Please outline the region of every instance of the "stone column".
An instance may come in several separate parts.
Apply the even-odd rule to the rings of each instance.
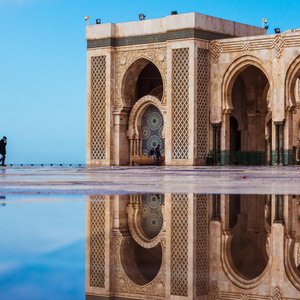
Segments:
[[[282,121],[276,121],[274,122],[275,128],[275,157],[273,157],[273,164],[276,165],[283,165],[284,159],[284,120]]]
[[[288,109],[286,112],[286,118],[284,126],[284,160],[283,164],[286,165],[290,165],[294,164],[293,151],[293,118],[294,112],[293,114],[293,109]]]
[[[221,122],[219,123],[214,123],[212,124],[213,130],[213,161],[214,165],[220,165],[221,161]]]
[[[120,109],[116,109],[113,113],[113,128],[112,126],[113,134],[113,146],[111,150],[112,160],[113,165],[128,165],[131,161],[129,153],[133,153],[130,150],[131,144],[129,144],[129,140],[126,134],[127,129],[128,125],[128,115],[129,117],[128,111],[120,111]]]

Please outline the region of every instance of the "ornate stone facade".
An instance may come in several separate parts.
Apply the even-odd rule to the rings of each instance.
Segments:
[[[142,131],[143,114],[154,102],[164,119],[163,132],[165,136],[163,143],[166,165],[204,165],[208,163],[223,164],[261,165],[268,164],[278,165],[296,163],[296,144],[300,136],[299,87],[300,65],[300,30],[295,30],[273,35],[266,35],[265,29],[245,25],[197,14],[173,15],[162,19],[120,24],[100,24],[87,27],[88,55],[87,65],[88,79],[87,99],[88,105],[87,164],[91,166],[104,165],[130,165],[134,163],[133,156],[143,156],[143,137]],[[148,101],[145,107],[135,105],[148,97],[155,97],[156,101]],[[132,120],[133,114],[141,117]]]

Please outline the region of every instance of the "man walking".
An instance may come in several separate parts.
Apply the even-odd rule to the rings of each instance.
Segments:
[[[0,160],[1,164],[1,166],[7,166],[5,165],[6,151],[7,138],[5,135],[0,141],[0,153],[2,156]]]

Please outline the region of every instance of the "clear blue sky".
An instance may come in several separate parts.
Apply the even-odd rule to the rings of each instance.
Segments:
[[[273,33],[273,27],[279,27],[283,30],[300,27],[300,1],[216,0],[187,0],[151,0],[54,0],[0,0],[0,138],[4,135],[8,136],[7,163],[85,163],[86,127],[86,49],[84,16],[89,15],[93,24],[96,18],[101,18],[103,23],[114,22],[112,23],[137,20],[138,13],[144,13],[148,19],[163,17],[176,9],[179,13],[190,12],[197,12],[253,25],[261,26],[261,18],[267,18],[270,26],[269,33]]]

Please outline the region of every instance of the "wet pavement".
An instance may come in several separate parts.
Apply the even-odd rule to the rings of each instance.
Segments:
[[[84,195],[103,194],[151,193],[187,192],[196,193],[235,193],[262,194],[266,193],[275,194],[300,194],[300,166],[255,167],[153,167],[106,167],[89,169],[84,167],[8,167],[0,169],[0,194],[80,194]]]

